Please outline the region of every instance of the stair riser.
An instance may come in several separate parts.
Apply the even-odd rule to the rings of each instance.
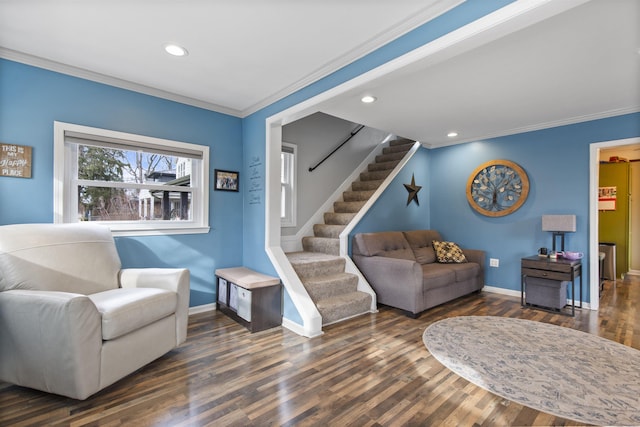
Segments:
[[[325,224],[334,225],[347,225],[353,219],[356,214],[354,213],[338,213],[326,212],[324,215],[324,220]]]
[[[358,292],[358,297],[345,303],[331,304],[331,306],[326,306],[320,301],[317,306],[322,318],[323,325],[330,324],[342,319],[348,318],[371,311],[370,310],[371,304],[371,297],[369,294]]]
[[[355,213],[359,212],[366,202],[367,201],[359,201],[355,202],[334,202],[334,213]]]
[[[377,163],[381,163],[385,162],[401,160],[405,155],[406,153],[402,152],[400,153],[384,154],[376,156],[375,161]]]
[[[383,148],[382,154],[400,153],[399,152],[405,153],[410,150],[413,144],[400,144],[402,145],[397,145],[386,147]]]
[[[374,181],[356,181],[352,183],[352,190],[355,191],[360,191],[375,190],[381,185],[384,180],[376,180]]]
[[[358,280],[357,276],[348,274],[344,274],[334,280],[318,283],[304,283],[305,287],[314,301],[319,301],[323,299],[334,297],[348,293],[356,292]]]
[[[370,163],[367,168],[368,172],[373,172],[383,170],[390,170],[394,168],[398,163],[399,165],[400,160],[394,160],[396,161],[392,161],[377,163]]]
[[[304,237],[302,240],[303,250],[309,252],[315,252],[324,253],[336,256],[340,254],[340,243],[339,239],[330,238],[308,237]]]
[[[365,172],[361,173],[360,176],[360,180],[362,181],[377,180],[384,180],[391,172],[391,170],[383,170],[385,171]]]
[[[345,202],[362,201],[368,201],[375,192],[375,190],[369,190],[367,191],[351,191],[343,192],[343,199]]]
[[[344,272],[345,264],[344,260],[337,260],[335,261],[321,261],[312,263],[298,264],[292,264],[293,268],[301,279],[303,281],[308,278],[326,275],[330,275],[342,273]]]
[[[389,146],[393,146],[409,144],[412,145],[416,142],[409,139],[403,138],[399,138],[394,140],[389,141]]]
[[[318,237],[335,238],[339,238],[340,233],[345,229],[345,225],[335,225],[319,224],[315,224],[313,227],[314,232],[314,236]]]

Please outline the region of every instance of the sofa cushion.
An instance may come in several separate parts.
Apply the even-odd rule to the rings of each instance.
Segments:
[[[424,291],[445,286],[449,286],[454,283],[456,278],[454,270],[448,265],[435,263],[422,265],[423,277],[423,281],[422,283]]]
[[[434,230],[414,230],[402,232],[403,233],[409,244],[414,254],[416,261],[421,264],[432,263],[436,261],[436,255],[432,243],[435,240],[441,240],[440,234]]]
[[[453,269],[455,276],[455,281],[458,282],[466,281],[474,278],[480,274],[480,267],[477,263],[465,262],[467,263],[452,264],[448,264],[449,268]]]
[[[432,243],[435,251],[438,262],[443,263],[466,263],[467,261],[462,250],[460,249],[458,245],[453,242],[435,241],[435,239]]]
[[[166,290],[155,288],[120,288],[89,295],[89,297],[96,306],[102,317],[102,340],[109,340],[114,339],[175,313],[177,305],[177,293]]]
[[[415,260],[414,254],[409,244],[405,238],[402,232],[394,231],[388,232],[366,233],[357,234],[354,238],[354,246],[353,250],[354,254],[368,256],[379,256],[404,259]]]

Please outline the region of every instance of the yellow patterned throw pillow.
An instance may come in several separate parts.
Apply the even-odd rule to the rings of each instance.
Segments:
[[[435,239],[432,243],[436,254],[437,261],[440,263],[463,263],[467,262],[466,258],[463,252],[457,244],[452,242],[440,241],[435,241]]]

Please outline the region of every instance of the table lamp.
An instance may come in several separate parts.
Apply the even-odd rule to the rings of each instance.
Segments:
[[[556,243],[557,237],[561,236],[561,251],[564,251],[565,233],[568,232],[576,232],[576,215],[542,215],[542,230],[553,232],[552,251],[556,253]]]

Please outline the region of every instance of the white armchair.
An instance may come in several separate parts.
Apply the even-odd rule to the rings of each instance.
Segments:
[[[189,298],[189,271],[185,269],[123,269],[109,228],[87,223],[76,224],[25,224],[0,226],[0,380],[77,399],[84,399],[161,356],[186,341]]]

